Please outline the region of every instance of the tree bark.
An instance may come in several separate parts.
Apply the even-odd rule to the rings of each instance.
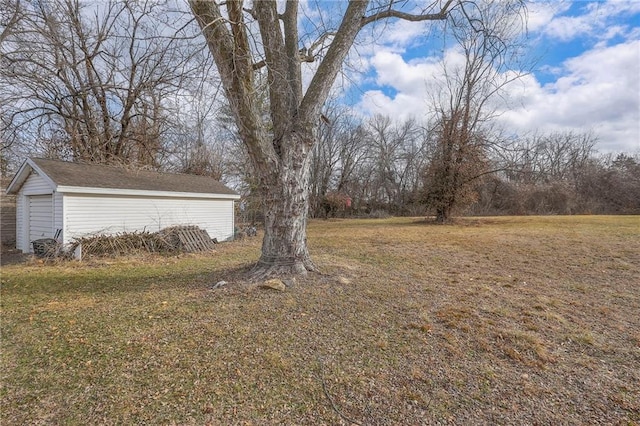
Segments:
[[[264,278],[274,275],[304,275],[309,271],[317,271],[310,257],[307,245],[306,226],[309,207],[310,183],[310,168],[307,164],[310,160],[309,152],[311,145],[311,134],[304,136],[293,132],[285,135],[283,145],[297,147],[291,153],[288,165],[281,166],[272,171],[262,170],[263,184],[262,188],[264,205],[265,229],[261,257],[251,273],[253,278]]]

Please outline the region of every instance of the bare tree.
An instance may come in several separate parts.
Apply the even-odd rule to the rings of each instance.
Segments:
[[[311,215],[317,217],[326,217],[329,209],[334,205],[331,201],[338,199],[337,194],[341,194],[343,199],[350,198],[348,185],[351,179],[355,165],[365,142],[360,130],[360,119],[351,114],[346,106],[340,106],[334,102],[328,102],[324,109],[324,119],[318,130],[318,140],[312,153],[310,200]]]
[[[581,184],[598,174],[602,168],[594,159],[594,149],[597,139],[591,132],[576,133],[572,132],[557,132],[546,134],[536,134],[518,141],[508,150],[504,150],[501,154],[504,167],[504,181],[512,186],[513,192],[511,204],[516,206],[515,212],[538,214],[568,214],[584,211],[589,192],[580,190]],[[580,191],[587,195],[581,200]]]
[[[446,62],[443,67],[445,76],[441,88],[441,96],[434,99],[434,124],[432,131],[434,137],[434,148],[430,164],[425,173],[425,201],[436,212],[436,222],[443,223],[449,221],[454,210],[474,200],[473,181],[491,172],[491,165],[488,159],[488,149],[497,142],[490,126],[496,112],[496,106],[492,103],[505,86],[523,74],[506,72],[507,67],[518,52],[517,38],[522,34],[521,3],[511,1],[490,1],[480,3],[463,11],[449,22],[463,58],[463,64],[459,67],[448,68]]]
[[[413,119],[409,119],[403,122],[397,122],[387,116],[377,115],[368,120],[365,126],[367,141],[371,151],[370,153],[372,174],[369,183],[370,203],[377,208],[387,209],[397,214],[401,214],[414,197],[425,156],[424,136],[418,123]]]
[[[216,64],[241,137],[249,152],[264,201],[265,232],[260,259],[254,270],[255,278],[273,274],[303,274],[316,269],[309,255],[306,239],[306,223],[309,206],[310,154],[317,140],[316,133],[321,117],[321,109],[326,100],[343,63],[359,32],[365,25],[391,18],[415,21],[445,20],[454,6],[462,9],[467,2],[450,0],[435,2],[413,14],[397,9],[406,6],[406,2],[377,2],[369,8],[369,1],[349,1],[338,26],[323,33],[316,41],[303,46],[299,32],[299,1],[286,1],[279,11],[277,0],[253,1],[251,8],[245,8],[242,0],[231,0],[223,3],[201,0],[190,0],[190,6],[199,23]],[[255,74],[260,68],[266,68],[269,100],[270,129],[265,126],[259,107]],[[309,61],[318,62],[308,87],[304,90],[300,63]]]
[[[165,135],[165,149],[168,153],[165,163],[165,167],[181,173],[193,174],[212,177],[217,180],[222,181],[232,177],[227,164],[231,159],[227,156],[229,148],[225,130],[219,123],[219,118],[226,113],[227,109],[217,96],[211,97],[210,92],[215,90],[220,86],[216,80],[212,82],[201,82],[193,87],[188,86],[183,89],[184,95],[175,100],[176,105],[172,106],[172,127]]]
[[[598,138],[591,132],[576,133],[571,131],[545,134],[535,134],[518,141],[509,149],[502,152],[500,161],[504,164],[507,179],[522,184],[543,184],[562,181],[574,181],[590,163],[593,158],[594,148]]]
[[[0,0],[0,46],[6,38],[15,30],[22,16],[22,10],[20,6],[20,0]]]
[[[189,30],[188,19],[178,17],[178,28],[173,29],[163,21],[167,14],[165,6],[157,2],[112,1],[89,4],[78,0],[23,2],[17,5],[21,18],[17,27],[6,35],[1,47],[0,88],[4,129],[12,129],[25,135],[37,131],[37,137],[30,138],[36,143],[47,142],[38,150],[54,156],[97,162],[128,162],[156,166],[162,147],[161,137],[168,124],[169,114],[166,101],[182,87],[187,78],[202,77],[203,63],[193,60],[197,50],[189,47],[188,40],[198,35],[195,28]]]

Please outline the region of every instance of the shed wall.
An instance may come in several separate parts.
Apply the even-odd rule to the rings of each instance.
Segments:
[[[20,192],[25,195],[40,195],[51,194],[53,191],[53,189],[49,183],[45,179],[33,172],[32,172],[21,187]]]
[[[27,198],[23,193],[18,193],[16,197],[16,249],[22,250],[24,253],[28,243],[28,237],[26,229],[26,221],[25,214],[28,214],[26,204]]]
[[[63,233],[64,243],[69,243],[75,238],[93,234],[144,231],[154,232],[167,227],[178,225],[195,225],[206,230],[211,237],[221,241],[233,238],[234,228],[233,217],[234,211],[233,200],[216,200],[196,198],[170,198],[96,195],[92,194],[68,194],[64,195],[64,229]]]
[[[35,173],[31,173],[25,181],[17,195],[16,200],[16,248],[26,253],[32,251],[29,232],[29,197],[32,196],[52,194],[53,189],[47,181]]]
[[[53,194],[53,215],[54,213],[53,224],[54,232],[58,230],[63,230],[63,194],[57,192]]]

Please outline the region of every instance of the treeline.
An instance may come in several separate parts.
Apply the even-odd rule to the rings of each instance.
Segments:
[[[596,149],[597,137],[591,133],[560,132],[507,138],[495,133],[490,137],[457,148],[455,153],[443,160],[443,143],[436,125],[412,120],[399,122],[388,116],[376,116],[363,121],[356,118],[344,108],[335,108],[320,128],[318,144],[312,158],[312,172],[310,216],[317,218],[340,217],[437,216],[445,203],[449,210],[441,221],[445,222],[456,215],[636,214],[640,214],[640,156],[636,153],[601,154]],[[259,218],[260,212],[257,184],[252,184],[248,173],[232,179],[237,182],[242,181],[247,200],[244,218]],[[457,175],[442,173],[444,169],[458,169]]]
[[[595,148],[597,138],[591,133],[555,133],[508,139],[497,136],[490,141],[483,141],[442,162],[442,141],[434,127],[422,125],[416,121],[395,122],[389,117],[376,116],[360,124],[346,118],[324,130],[313,161],[312,215],[316,217],[336,216],[425,215],[437,215],[445,199],[452,197],[451,214],[495,215],[556,214],[640,214],[640,159],[637,154],[599,154]],[[437,170],[459,168],[458,181]],[[350,197],[351,207],[345,208],[345,197]]]

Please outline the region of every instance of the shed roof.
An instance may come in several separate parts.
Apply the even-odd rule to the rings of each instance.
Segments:
[[[68,162],[48,159],[33,158],[26,160],[10,184],[7,191],[13,193],[17,192],[32,169],[39,173],[44,173],[56,187],[75,188],[94,188],[103,189],[185,193],[212,194],[238,196],[235,192],[220,182],[209,177],[192,175],[156,172],[96,164]]]

